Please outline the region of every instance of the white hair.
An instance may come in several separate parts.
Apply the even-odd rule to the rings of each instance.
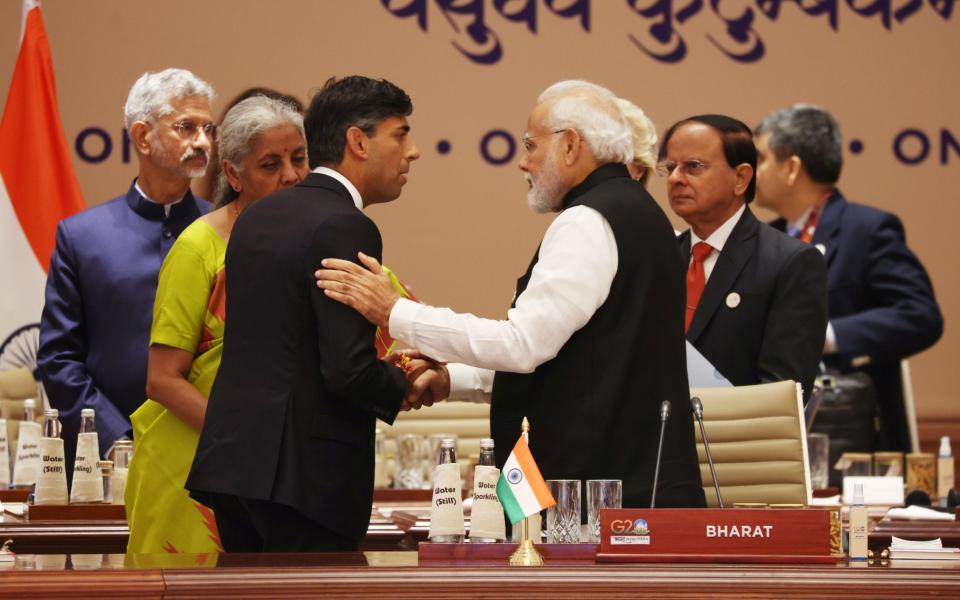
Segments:
[[[619,97],[616,102],[623,116],[630,127],[632,133],[633,155],[633,162],[648,169],[655,169],[657,161],[657,147],[658,137],[655,126],[642,109],[631,102]]]
[[[552,101],[547,119],[551,129],[574,129],[583,137],[597,161],[607,161],[625,164],[632,162],[634,156],[631,130],[616,103],[617,97],[608,89],[593,83],[581,80],[566,80],[555,83],[544,90],[538,98],[538,102]]]
[[[261,134],[269,130],[286,125],[294,126],[305,141],[303,118],[294,106],[284,101],[259,94],[243,100],[232,107],[226,114],[219,128],[218,152],[220,159],[226,161],[240,173],[243,169],[243,161],[254,148],[255,143]],[[230,186],[225,173],[221,170],[218,174],[216,192],[217,208],[236,200],[237,194]]]
[[[205,96],[210,103],[215,95],[212,87],[189,71],[184,69],[171,68],[155,73],[145,73],[135,82],[130,91],[124,109],[124,125],[129,130],[134,122],[141,121],[150,121],[170,113],[174,110],[171,104],[172,100],[196,96]]]

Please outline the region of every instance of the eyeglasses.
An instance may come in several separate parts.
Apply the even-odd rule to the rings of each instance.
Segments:
[[[216,142],[218,131],[216,125],[210,123],[200,126],[190,121],[180,121],[172,124],[173,129],[177,131],[181,139],[188,140],[196,139],[201,130],[207,138],[212,142]]]
[[[659,176],[668,177],[679,167],[681,173],[685,176],[696,177],[701,175],[709,168],[709,164],[696,159],[682,161],[679,163],[669,160],[665,160],[658,163],[656,167],[656,171]]]
[[[548,133],[532,136],[524,135],[521,141],[522,146],[527,153],[531,153],[535,150],[537,146],[531,140],[538,138],[543,137],[554,135],[559,133],[563,133],[567,129],[560,129]]]

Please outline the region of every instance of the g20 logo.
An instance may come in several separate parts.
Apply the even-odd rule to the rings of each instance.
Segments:
[[[625,519],[615,519],[611,521],[610,528],[611,533],[619,535],[625,534],[642,535],[649,535],[649,529],[647,521],[641,518],[635,520]]]

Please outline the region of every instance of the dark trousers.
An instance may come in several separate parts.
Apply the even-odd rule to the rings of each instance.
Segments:
[[[322,526],[293,508],[283,504],[226,495],[217,494],[205,499],[213,510],[220,536],[225,552],[336,552],[357,551],[358,541],[346,538]]]

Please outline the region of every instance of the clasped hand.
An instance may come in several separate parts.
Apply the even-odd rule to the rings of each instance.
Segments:
[[[401,406],[402,411],[416,410],[424,406],[432,406],[434,402],[443,400],[449,396],[450,386],[448,371],[444,363],[426,356],[415,350],[404,349],[387,355],[384,359],[404,371],[407,388],[407,392]]]

